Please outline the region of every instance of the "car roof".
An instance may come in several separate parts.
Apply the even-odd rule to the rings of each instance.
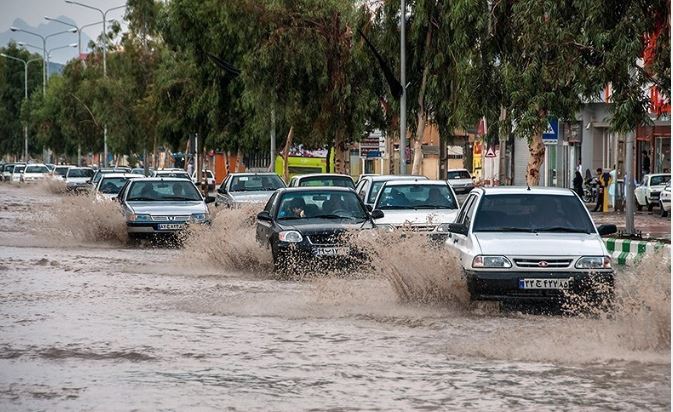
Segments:
[[[315,173],[313,174],[296,175],[295,178],[300,179],[312,177],[347,177],[351,179],[352,180],[351,176],[346,174],[328,173]]]
[[[27,166],[45,166],[46,168],[46,165],[42,163],[30,163],[32,164],[27,164]]]
[[[657,173],[653,174],[647,174],[646,176],[654,177],[655,176],[671,176],[671,174],[669,173]]]
[[[136,181],[140,181],[165,182],[191,182],[191,180],[187,180],[183,178],[167,177],[139,177],[135,179],[132,180]]]
[[[70,166],[70,168],[77,169],[89,169],[94,170],[90,167],[88,167],[82,166],[83,167],[74,166]]]
[[[104,177],[100,178],[102,179],[117,178],[123,177],[134,178],[141,178],[140,175],[136,174],[128,173],[106,173]]]
[[[484,195],[514,194],[535,194],[552,195],[575,196],[575,192],[569,188],[549,187],[535,186],[530,188],[526,186],[500,186],[498,187],[481,187],[475,190],[481,190]]]
[[[344,192],[348,192],[355,193],[353,189],[348,187],[332,186],[317,186],[313,187],[296,187],[280,188],[276,190],[281,193],[290,192],[307,192],[322,191],[329,192],[333,191]]]
[[[374,182],[398,180],[427,180],[427,176],[417,175],[419,176],[405,175],[379,175],[375,176],[369,176],[362,179],[370,179]]]
[[[400,186],[405,185],[403,186],[414,185],[435,185],[439,186],[443,185],[445,186],[449,184],[444,180],[438,180],[416,179],[414,180],[406,179],[403,180],[393,180],[385,182],[385,186]]]
[[[469,171],[467,169],[463,168],[455,168],[453,169],[448,169],[447,172],[464,171],[468,172],[469,174]]]
[[[157,170],[154,172],[158,174],[161,173],[178,173],[182,172],[183,173],[188,174],[187,171],[186,171],[182,169],[160,169],[162,170]]]
[[[272,172],[237,172],[235,173],[229,173],[228,176],[234,176],[232,177],[239,176],[278,176],[276,173]]]

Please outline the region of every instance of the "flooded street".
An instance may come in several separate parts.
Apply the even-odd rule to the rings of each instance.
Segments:
[[[361,410],[554,410],[670,410],[670,259],[619,272],[624,306],[610,319],[535,315],[474,309],[450,291],[433,295],[409,293],[402,300],[399,288],[386,276],[321,277],[304,280],[275,280],[261,251],[233,223],[215,222],[211,232],[187,239],[183,249],[128,244],[119,233],[119,220],[112,218],[100,227],[92,224],[106,206],[92,205],[88,199],[54,194],[46,187],[15,187],[0,184],[0,410]],[[415,265],[412,257],[404,257],[409,266],[395,269],[409,290],[425,280],[417,274],[455,270],[426,261],[435,251],[424,254],[426,265]]]

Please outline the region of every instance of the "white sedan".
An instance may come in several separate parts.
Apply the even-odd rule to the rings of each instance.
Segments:
[[[50,172],[46,165],[42,164],[28,164],[24,170],[20,177],[20,181],[26,183],[32,182],[36,182],[44,179],[48,176]]]
[[[659,195],[664,188],[666,183],[670,181],[671,176],[670,172],[665,174],[648,174],[644,176],[642,181],[635,190],[636,205],[638,210],[642,210],[643,205],[647,207],[648,211],[652,211],[655,206],[659,205]]]
[[[670,211],[671,207],[671,184],[670,179],[664,189],[660,194],[659,201],[660,211],[661,217],[666,217]]]

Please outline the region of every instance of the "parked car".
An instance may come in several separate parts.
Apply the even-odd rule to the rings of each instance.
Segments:
[[[373,207],[374,211],[372,215],[376,217],[375,222],[377,227],[390,230],[405,230],[427,234],[434,240],[445,240],[448,234],[448,225],[454,222],[458,212],[459,204],[451,187],[446,181],[438,180],[415,179],[413,180],[397,180],[385,182],[378,195]]]
[[[638,210],[642,210],[642,208],[646,206],[648,211],[652,211],[653,207],[659,204],[659,194],[665,188],[666,183],[670,181],[671,177],[670,172],[665,174],[646,174],[643,178],[642,182],[636,187],[635,191],[636,205]]]
[[[321,173],[323,174],[310,174],[293,176],[288,184],[288,187],[344,187],[353,189],[356,188],[350,175]]]
[[[90,188],[89,184],[91,180],[94,175],[93,169],[86,167],[69,167],[65,176],[66,189],[70,191],[77,190],[85,190]]]
[[[473,178],[470,174],[466,169],[448,169],[447,172],[447,180],[453,189],[456,194],[463,194],[468,193],[475,187],[474,183]]]
[[[450,234],[446,244],[458,251],[472,300],[483,300],[518,301],[525,300],[555,302],[561,302],[567,292],[586,297],[592,302],[611,301],[614,284],[614,274],[611,264],[611,258],[601,237],[616,232],[616,225],[604,225],[596,228],[585,205],[571,189],[551,188],[500,187],[475,189],[469,194],[454,223],[449,225]]]
[[[22,163],[20,164],[15,164],[10,176],[10,180],[8,180],[12,183],[20,183],[21,176],[26,166],[26,165]]]
[[[128,180],[122,188],[117,198],[121,205],[126,218],[129,237],[137,237],[151,235],[159,235],[174,234],[186,228],[187,224],[200,224],[209,223],[209,216],[206,204],[215,201],[213,197],[203,197],[192,181],[178,178],[137,178]]]
[[[145,176],[145,169],[142,167],[138,167],[140,168],[133,168],[130,173],[140,175]],[[148,168],[148,173],[149,173],[148,177],[154,175],[154,169],[150,168]]]
[[[20,178],[20,182],[36,182],[45,179],[49,174],[49,170],[46,165],[42,164],[28,164]]]
[[[427,177],[423,176],[395,175],[381,175],[377,176],[366,176],[361,179],[355,189],[356,192],[366,205],[370,207],[373,207],[377,196],[381,188],[385,182],[397,180],[427,180]]]
[[[125,167],[116,167],[114,168],[100,168],[95,171],[90,183],[93,188],[97,185],[103,174],[116,173],[131,173],[131,168]]]
[[[153,177],[173,177],[186,179],[191,181],[191,178],[187,172],[182,169],[162,169],[153,172]]]
[[[671,181],[669,180],[664,188],[661,192],[659,197],[660,215],[663,217],[667,217],[671,209]]]
[[[270,248],[275,268],[281,272],[291,268],[292,264],[309,265],[315,263],[337,263],[350,264],[357,263],[362,257],[357,250],[348,245],[344,236],[347,231],[355,231],[374,228],[374,223],[364,204],[351,189],[338,187],[303,187],[299,188],[280,188],[273,194],[262,211],[257,215],[256,238],[259,244]]]
[[[215,190],[216,183],[215,176],[213,172],[209,170],[203,170],[202,172],[206,174],[206,178],[208,187],[208,191],[212,191]],[[195,184],[199,185],[199,180],[195,171],[192,175],[192,180]]]
[[[230,173],[217,190],[215,206],[237,207],[243,204],[256,203],[266,203],[271,196],[277,189],[286,187],[284,183],[277,174],[269,172],[269,173]]]
[[[11,177],[15,164],[11,163],[8,163],[3,166],[2,173],[2,181],[5,182],[9,182],[11,179]]]
[[[144,176],[131,173],[110,173],[108,174],[103,174],[101,178],[94,189],[96,196],[101,199],[111,199],[116,198],[124,184],[130,179],[142,178]]]

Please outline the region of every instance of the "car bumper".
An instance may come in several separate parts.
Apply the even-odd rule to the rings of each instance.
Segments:
[[[343,245],[315,245],[304,241],[297,243],[277,242],[274,248],[274,256],[276,263],[286,266],[300,266],[307,267],[306,264],[317,265],[322,267],[327,266],[335,268],[361,263],[366,259],[366,255],[362,252],[351,246]],[[321,250],[329,250],[331,249],[338,249],[343,253],[332,255],[319,254]]]
[[[205,221],[197,223],[179,222],[172,223],[162,222],[127,222],[127,231],[129,234],[164,235],[168,235],[178,233],[185,230],[190,224],[210,224],[210,221]],[[160,225],[171,225],[178,225],[180,227],[174,226],[167,228]]]
[[[502,271],[465,271],[468,289],[473,300],[524,301],[558,301],[568,295],[604,292],[612,292],[614,285],[614,272],[610,271],[593,272],[575,272],[571,271],[561,272],[545,272],[519,271],[510,273]],[[519,282],[524,279],[563,279],[572,278],[571,287],[565,290],[553,289],[523,289]]]

